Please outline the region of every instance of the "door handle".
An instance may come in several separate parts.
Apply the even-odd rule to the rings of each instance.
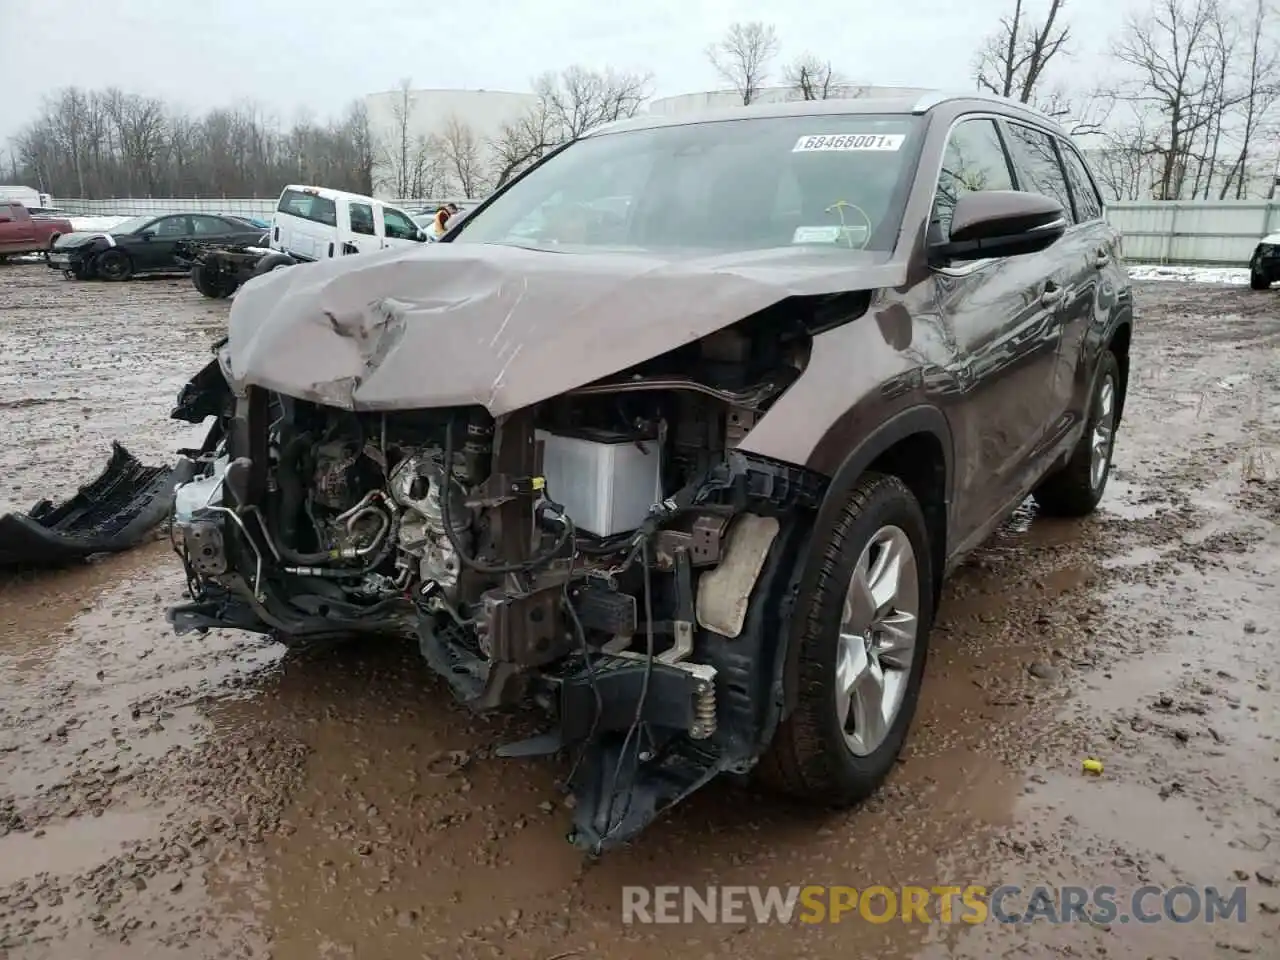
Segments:
[[[1105,251],[1098,251],[1095,255],[1093,263],[1094,267],[1100,269],[1108,265],[1111,259],[1109,254]]]
[[[1040,297],[1040,303],[1044,306],[1049,307],[1056,306],[1061,300],[1064,293],[1064,289],[1056,284],[1050,283],[1045,288]]]

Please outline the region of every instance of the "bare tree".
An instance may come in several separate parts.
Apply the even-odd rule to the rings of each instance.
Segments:
[[[408,174],[403,192],[397,194],[397,198],[440,196],[448,191],[448,167],[443,154],[443,148],[438,136],[420,135],[413,140],[410,150]]]
[[[974,77],[979,89],[1030,104],[1036,103],[1038,90],[1046,69],[1056,56],[1062,52],[1070,34],[1069,28],[1058,19],[1066,0],[1050,0],[1044,18],[1037,22],[1027,14],[1025,0],[1015,0],[1012,14],[1001,18],[998,28],[989,35],[980,49],[974,63]]]
[[[706,56],[716,72],[738,92],[745,106],[756,100],[767,80],[771,63],[778,53],[779,43],[775,28],[759,21],[735,23],[730,26],[724,38],[706,48]]]
[[[1159,157],[1143,118],[1139,116],[1125,126],[1111,129],[1100,135],[1104,146],[1091,152],[1092,166],[1101,187],[1110,200],[1133,201],[1142,199],[1153,178],[1153,167]]]
[[[803,100],[810,101],[844,97],[848,96],[850,91],[845,79],[834,70],[830,61],[825,61],[811,54],[803,54],[784,70],[784,80],[794,95]]]
[[[559,74],[545,73],[534,80],[533,91],[542,101],[555,142],[565,142],[605,123],[633,116],[647,98],[651,80],[650,74],[621,73],[611,69],[596,71],[574,65]]]
[[[493,161],[492,180],[495,188],[503,185],[512,177],[553,149],[603,124],[634,116],[648,97],[652,75],[611,70],[595,71],[579,66],[571,66],[559,74],[545,73],[534,79],[533,89],[538,98],[536,106],[504,126],[489,144]]]
[[[538,104],[514,120],[503,125],[498,133],[490,142],[492,165],[491,178],[495,189],[502,186],[515,175],[541,158],[551,146],[550,123],[545,102],[540,99]]]
[[[195,118],[155,100],[116,89],[93,91],[69,88],[45,99],[40,116],[21,131],[12,143],[10,175],[14,181],[29,183],[57,196],[111,197],[132,196],[276,196],[283,185],[301,178],[361,193],[370,193],[373,152],[364,106],[356,102],[342,118],[323,125],[302,115],[287,132],[251,102],[214,110]]]
[[[415,99],[412,93],[412,79],[407,77],[399,80],[391,106],[392,126],[389,138],[380,145],[380,159],[377,185],[385,188],[397,198],[410,196],[412,183],[423,167],[422,155],[424,144],[417,142],[413,134],[413,111]]]
[[[1224,200],[1234,184],[1236,199],[1244,198],[1248,179],[1248,165],[1254,143],[1261,129],[1280,102],[1280,44],[1265,0],[1254,0],[1252,14],[1247,22],[1248,54],[1245,64],[1246,71],[1241,95],[1242,111],[1239,152],[1224,178],[1219,197]]]
[[[455,185],[462,196],[470,198],[477,197],[486,192],[484,187],[485,175],[482,162],[482,143],[471,127],[455,115],[450,115],[439,137],[439,153],[446,166],[451,188]],[[446,193],[454,192],[447,188]]]
[[[1218,10],[1216,0],[1156,0],[1152,12],[1144,18],[1128,17],[1124,34],[1114,48],[1116,58],[1135,72],[1135,80],[1122,95],[1139,111],[1148,109],[1160,116],[1163,129],[1155,135],[1161,159],[1155,193],[1157,199],[1175,199],[1181,196],[1186,182],[1193,138],[1204,129],[1212,113],[1204,109],[1205,101],[1213,95],[1215,71],[1208,54],[1213,22]]]

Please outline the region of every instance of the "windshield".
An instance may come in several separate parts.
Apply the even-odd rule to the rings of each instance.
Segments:
[[[893,249],[922,129],[918,117],[849,114],[730,120],[604,134],[579,140],[545,162],[464,222],[452,242],[509,244],[545,249],[742,251],[795,245],[880,251]]]
[[[154,221],[155,217],[149,216],[147,217],[135,217],[122,221],[116,225],[110,228],[110,232],[114,234],[131,234]]]

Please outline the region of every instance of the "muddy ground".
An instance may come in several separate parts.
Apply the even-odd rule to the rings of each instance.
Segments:
[[[565,768],[552,761],[500,761],[488,751],[514,734],[507,720],[478,721],[458,709],[409,646],[363,644],[284,661],[280,647],[249,636],[172,637],[162,614],[183,588],[177,563],[161,542],[75,570],[0,582],[0,957],[25,960],[134,957],[414,958],[569,957],[1280,957],[1280,666],[1280,294],[1167,282],[1141,286],[1130,397],[1104,510],[1085,522],[1049,522],[1026,507],[954,577],[946,593],[916,725],[902,765],[876,799],[852,813],[815,815],[732,785],[714,786],[652,828],[637,845],[588,864],[563,841],[569,816],[555,787]],[[228,306],[200,298],[184,280],[81,285],[34,265],[0,267],[0,508],[67,494],[104,460],[111,437],[152,460],[193,438],[164,419],[177,387],[205,360]],[[620,924],[622,884],[979,884],[1244,885],[1248,900],[1245,924],[876,925],[860,920],[816,927],[739,925],[629,926]],[[1103,761],[1102,777],[1082,773],[1085,757]]]

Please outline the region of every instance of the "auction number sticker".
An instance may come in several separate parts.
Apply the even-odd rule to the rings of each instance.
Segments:
[[[863,225],[835,225],[800,226],[794,230],[792,244],[845,244],[859,247],[867,242],[868,228]]]
[[[838,135],[809,135],[800,137],[793,148],[793,152],[832,151],[896,151],[900,149],[905,139],[905,134],[842,134]]]

